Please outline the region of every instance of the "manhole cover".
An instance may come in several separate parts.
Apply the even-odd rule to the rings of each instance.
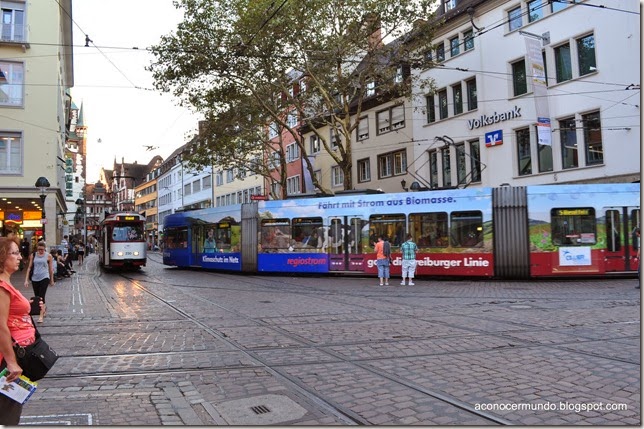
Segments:
[[[213,404],[221,416],[231,425],[266,425],[286,422],[302,418],[308,411],[288,397],[283,395],[261,395],[253,397],[229,401],[218,404]]]

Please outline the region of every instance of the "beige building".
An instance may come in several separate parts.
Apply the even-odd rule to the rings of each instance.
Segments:
[[[71,0],[26,2],[18,0],[11,2],[2,2],[3,17],[0,35],[0,114],[0,217],[3,235],[13,232],[30,237],[45,234],[49,245],[59,242],[62,229],[58,229],[59,213],[68,211],[65,200],[65,172],[64,149],[69,125],[71,100],[67,94],[73,83]],[[42,204],[41,191],[35,185],[39,177],[45,177],[51,186],[44,189],[44,205]],[[37,214],[42,211],[46,216],[46,221],[41,221]]]

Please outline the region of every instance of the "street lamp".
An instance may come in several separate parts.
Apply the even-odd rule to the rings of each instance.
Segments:
[[[41,222],[43,229],[42,238],[44,242],[46,238],[45,233],[46,218],[45,207],[46,192],[48,187],[50,187],[50,184],[47,178],[40,176],[35,183],[35,187],[39,188],[40,192],[41,206]]]

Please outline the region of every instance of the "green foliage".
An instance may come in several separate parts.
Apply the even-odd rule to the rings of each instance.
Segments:
[[[322,128],[338,130],[342,143],[338,150],[331,149],[328,131],[318,133],[325,151],[344,169],[345,187],[351,186],[352,144],[367,82],[377,81],[378,97],[389,99],[399,96],[410,96],[411,82],[393,84],[397,65],[416,63],[412,56],[431,46],[431,31],[425,23],[410,33],[410,24],[429,17],[433,0],[311,0],[285,1],[250,0],[176,0],[177,7],[184,9],[184,19],[174,34],[166,35],[152,50],[156,60],[150,65],[157,89],[172,93],[182,102],[202,113],[207,125],[195,141],[197,148],[191,156],[192,163],[230,168],[261,155],[263,160],[275,156],[283,158],[283,151],[267,138],[267,126],[273,123],[299,143],[301,154],[307,153],[300,134],[286,122],[286,110],[295,112],[303,126],[317,133]],[[285,190],[286,176],[283,167],[278,177],[274,177],[267,162],[262,162],[252,172],[279,181]],[[306,78],[307,90],[297,94],[293,93],[294,82]],[[394,41],[385,45],[373,42],[378,30],[385,41]],[[315,182],[317,189],[330,193]]]

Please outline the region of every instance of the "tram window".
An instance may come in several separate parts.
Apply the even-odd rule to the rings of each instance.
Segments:
[[[187,228],[167,228],[164,234],[165,238],[165,247],[168,249],[176,249],[187,248],[187,241],[188,233]]]
[[[261,221],[261,243],[262,249],[288,249],[290,245],[291,229],[289,219],[265,219]]]
[[[112,231],[112,241],[141,241],[143,237],[143,230],[141,225],[116,224]]]
[[[452,212],[450,216],[451,218],[451,235],[452,245],[455,247],[481,247],[483,243],[483,233],[482,212],[478,211],[466,211],[462,212]]]
[[[640,243],[640,237],[637,236],[636,231],[641,230],[640,219],[641,214],[640,209],[632,209],[630,216],[630,220],[631,224],[630,229],[632,236],[631,241],[633,250],[636,251],[639,247]]]
[[[418,213],[409,215],[409,228],[412,235],[416,240],[418,247],[448,247],[449,243],[448,234],[448,217],[446,212],[441,212],[437,213]]]
[[[560,246],[583,245],[592,245],[597,243],[595,208],[556,208],[551,210],[551,234],[553,244]]]
[[[321,217],[314,217],[312,218],[294,218],[292,221],[292,238],[295,243],[295,247],[305,249],[315,249],[323,245],[323,226]]]
[[[605,222],[606,246],[607,250],[613,252],[621,250],[621,237],[620,230],[621,232],[620,212],[617,210],[606,210]]]
[[[406,229],[406,219],[404,214],[390,214],[388,215],[376,215],[370,216],[370,234],[369,245],[373,247],[379,236],[381,235],[388,238],[392,247],[398,247],[405,241]]]

